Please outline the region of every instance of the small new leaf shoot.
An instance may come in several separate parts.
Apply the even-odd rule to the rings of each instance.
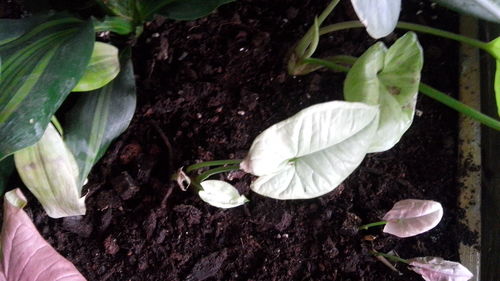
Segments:
[[[391,33],[395,28],[398,20],[401,7],[401,0],[351,0],[354,9],[360,20],[366,28],[369,35],[375,39],[384,37]]]
[[[230,208],[237,207],[242,205],[249,201],[244,195],[240,195],[238,191],[235,187],[228,183],[223,181],[217,180],[207,180],[200,183],[203,189],[198,192],[199,195],[202,200],[211,205],[216,207],[225,209]]]
[[[255,139],[248,154],[240,166],[245,171],[260,177],[251,184],[251,190],[265,196],[278,199],[306,199],[320,196],[335,189],[344,179],[354,171],[364,158],[372,142],[378,123],[379,107],[361,103],[338,101],[333,101],[310,106],[291,117],[268,128]]]
[[[379,126],[370,148],[368,152],[379,152],[388,150],[396,144],[412,123],[415,111],[416,100],[419,89],[420,75],[423,64],[423,52],[416,35],[412,31],[399,38],[388,50],[381,41],[372,46],[356,61],[347,75],[344,85],[344,96],[347,101],[360,102],[380,106],[380,115]]]
[[[81,197],[81,187],[79,184],[79,172],[77,164],[73,155],[66,146],[62,138],[52,124],[49,124],[42,138],[34,145],[18,151],[14,153],[15,164],[18,172],[23,182],[39,201],[42,205],[49,216],[53,218],[57,218],[69,216],[84,215],[86,211],[85,204],[85,197]]]
[[[382,219],[388,223],[385,226],[383,231],[402,238],[414,236],[427,231],[435,227],[440,221],[443,215],[443,208],[439,202],[428,200],[407,199],[407,200],[398,201],[389,212],[388,211]]]
[[[95,42],[93,52],[91,58],[84,75],[73,89],[72,92],[77,92],[92,91],[100,88],[104,86],[114,79],[118,74],[120,70],[120,64],[118,54],[118,49],[112,45],[100,42]]]
[[[473,274],[465,267],[459,263],[445,260],[439,257],[419,257],[408,260],[410,265],[410,269],[421,275],[426,281],[466,281],[472,278]]]
[[[2,251],[0,257],[2,266],[0,266],[0,280],[17,281],[44,281],[48,280],[71,281],[84,281],[86,280],[78,271],[73,264],[56,252],[44,239],[39,233],[34,225],[22,208],[26,205],[27,201],[19,188],[6,193],[4,200],[3,225],[1,235],[1,243],[0,247]]]

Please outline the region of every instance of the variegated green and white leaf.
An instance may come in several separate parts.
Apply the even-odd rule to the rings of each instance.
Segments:
[[[420,74],[423,64],[423,52],[415,34],[410,31],[395,42],[388,50],[383,43],[377,43],[368,49],[355,63],[349,72],[344,83],[344,96],[347,101],[362,102],[373,105],[380,105],[380,123],[369,152],[378,152],[387,150],[393,147],[401,138],[413,121],[420,78]]]
[[[293,116],[268,128],[255,139],[246,158],[241,164],[241,169],[260,177],[251,184],[251,189],[262,195],[278,199],[306,199],[320,196],[335,189],[340,183],[356,169],[365,156],[371,144],[375,132],[377,128],[379,111],[378,107],[360,103],[333,101],[312,106],[305,109]]]
[[[78,164],[80,172],[79,184],[83,184],[93,165],[101,158],[112,141],[122,133],[128,126],[133,116],[136,104],[135,81],[133,73],[132,63],[130,59],[130,49],[122,54],[120,60],[122,65],[122,69],[117,77],[104,87],[92,92],[79,94],[74,95],[80,95],[74,106],[69,111],[65,117],[66,122],[65,133],[65,140],[67,145],[74,155]]]
[[[0,56],[2,60],[2,74],[0,78],[0,160],[18,150],[33,144],[42,136],[50,119],[61,104],[83,75],[87,66],[92,52],[94,41],[94,32],[92,23],[63,15],[55,15],[32,29],[16,39],[0,45]]]
[[[56,218],[79,215],[84,215],[86,211],[85,206],[85,197],[81,197],[81,186],[78,182],[78,167],[73,155],[53,125],[49,124],[43,136],[36,144],[15,152],[14,157],[16,168],[23,182],[43,206],[45,210],[50,217]]]
[[[361,22],[362,22],[370,36],[376,39],[387,36],[389,34],[395,29],[399,16],[401,8],[401,0],[351,0],[353,7]]]
[[[118,55],[118,49],[112,45],[100,42],[95,42],[93,52],[85,73],[78,83],[72,91],[77,92],[92,91],[101,88],[115,78],[118,74],[120,70],[120,65]]]

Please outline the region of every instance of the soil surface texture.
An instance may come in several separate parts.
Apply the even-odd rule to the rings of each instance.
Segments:
[[[28,210],[41,233],[60,253],[74,263],[86,278],[93,281],[201,280],[366,280],[424,280],[401,263],[395,266],[401,273],[393,271],[369,253],[373,250],[394,253],[406,258],[435,255],[458,262],[458,241],[474,238],[458,221],[461,212],[457,205],[456,158],[457,114],[426,96],[419,96],[414,124],[393,149],[383,153],[369,154],[361,165],[343,184],[324,196],[309,200],[281,201],[262,197],[249,190],[252,177],[239,171],[214,178],[228,180],[251,200],[244,206],[226,210],[214,208],[201,201],[194,191],[183,192],[170,178],[175,169],[201,161],[243,158],[255,137],[267,127],[292,115],[309,105],[341,98],[345,74],[321,71],[304,76],[292,77],[286,73],[286,59],[290,49],[327,4],[327,0],[239,0],[222,7],[208,17],[192,22],[180,22],[158,19],[148,24],[133,49],[138,95],[138,106],[131,126],[112,146],[93,171],[85,188],[87,195],[87,216],[51,220],[31,195]],[[417,237],[402,239],[383,233],[381,227],[358,232],[359,225],[379,220],[399,200],[411,198],[441,201],[445,211],[443,219],[436,228]],[[458,45],[451,41],[418,34],[426,54],[422,81],[452,95],[457,92],[458,60]],[[427,1],[404,0],[401,19],[457,31],[458,16]],[[346,54],[358,56],[374,42],[361,28],[322,36],[319,51],[321,55]],[[326,23],[357,19],[349,1],[341,1]],[[398,31],[384,40],[389,45],[405,32]]]

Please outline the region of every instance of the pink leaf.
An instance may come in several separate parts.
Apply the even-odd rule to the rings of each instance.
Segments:
[[[86,280],[78,271],[73,264],[56,252],[43,238],[38,232],[30,219],[22,208],[27,202],[19,188],[5,193],[4,204],[3,223],[1,235],[1,240],[0,281],[84,281]]]
[[[437,257],[420,257],[409,260],[411,265],[410,269],[416,272],[422,276],[426,281],[466,281],[472,278],[473,274],[465,267],[459,263],[445,260],[441,258]]]
[[[382,219],[388,222],[383,231],[403,238],[417,235],[427,231],[435,227],[441,219],[443,215],[443,210],[441,204],[438,202],[427,200],[408,199],[397,202],[389,212]]]

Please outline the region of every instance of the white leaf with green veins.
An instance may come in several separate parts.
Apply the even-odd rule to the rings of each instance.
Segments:
[[[104,86],[114,79],[118,74],[120,70],[120,66],[118,54],[118,49],[112,45],[100,42],[95,42],[93,52],[91,58],[84,75],[72,91],[75,92],[80,92],[96,90]]]
[[[333,101],[311,106],[291,117],[270,127],[260,134],[254,141],[247,156],[241,164],[241,169],[260,177],[251,184],[252,190],[264,196],[279,199],[306,199],[320,196],[333,190],[358,167],[367,152],[377,128],[379,111],[378,107],[361,103],[338,101]]]
[[[203,189],[199,191],[199,195],[202,200],[211,205],[216,207],[225,209],[240,206],[244,204],[249,201],[244,195],[240,195],[238,191],[235,187],[228,183],[223,181],[217,180],[207,180],[200,183]]]
[[[410,32],[399,39],[388,49],[380,41],[371,47],[357,60],[347,75],[344,84],[344,96],[347,101],[360,102],[380,106],[380,123],[369,152],[380,152],[392,148],[401,138],[413,121],[420,80],[420,74],[423,64],[423,52],[415,34]]]
[[[79,172],[78,167],[73,155],[66,146],[62,138],[52,124],[50,123],[41,139],[34,145],[28,147],[14,153],[15,164],[18,172],[23,182],[43,206],[48,215],[53,218],[57,218],[69,216],[84,215],[86,211],[85,204],[85,197],[81,197],[81,187],[78,180]]]
[[[389,34],[395,29],[399,16],[401,8],[401,0],[351,0],[354,9],[361,22],[362,22],[370,36],[376,39],[387,36]]]

